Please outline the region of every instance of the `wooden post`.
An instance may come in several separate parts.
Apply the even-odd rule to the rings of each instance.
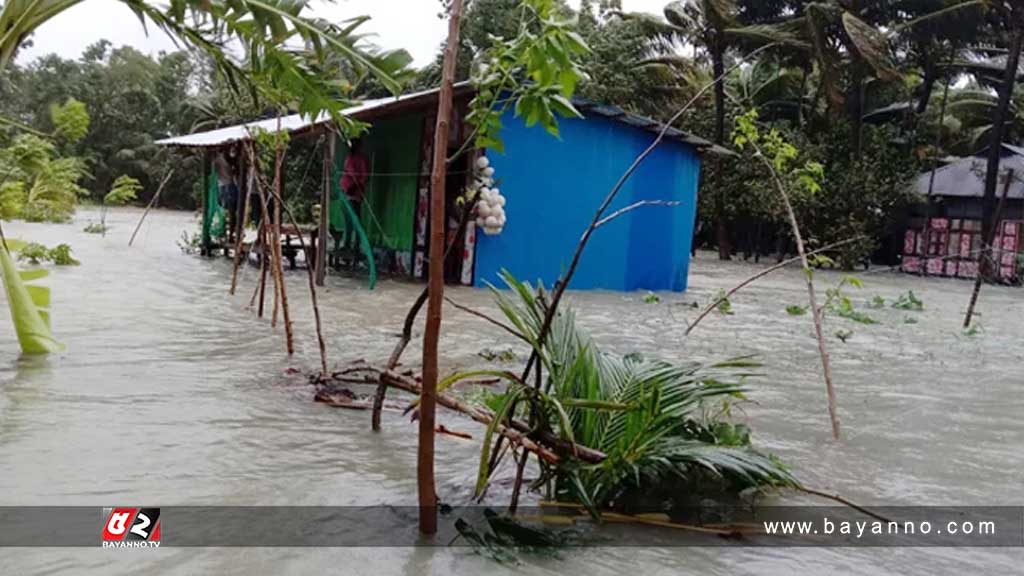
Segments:
[[[329,231],[330,209],[330,198],[333,187],[333,180],[336,136],[332,129],[329,139],[329,143],[325,150],[323,186],[320,203],[321,209],[317,244],[316,249],[316,285],[324,287],[327,264],[327,251]]]
[[[255,170],[248,170],[248,181],[246,185],[244,195],[242,190],[238,190],[239,198],[238,205],[242,210],[236,218],[238,221],[233,259],[233,268],[231,286],[229,292],[230,295],[234,295],[237,288],[238,274],[239,268],[242,263],[242,258],[244,249],[245,223],[248,219],[250,202],[255,178]],[[244,165],[244,153],[240,147],[239,156],[239,162]],[[240,177],[245,177],[245,169],[240,169]],[[244,196],[244,201],[240,200]]]
[[[209,153],[204,151],[202,166],[201,205],[200,208],[202,216],[201,223],[201,255],[205,256],[209,256],[211,252],[210,223],[208,220],[208,209],[207,205],[208,201],[209,175],[211,163]]]
[[[237,169],[236,182],[236,202],[233,226],[235,235],[236,245],[240,245],[240,239],[244,237],[245,229],[245,221],[243,212],[247,210],[248,197],[243,189],[246,174],[243,150],[242,144],[240,143],[235,146],[236,152]]]
[[[446,162],[456,63],[457,59],[460,22],[463,0],[452,0],[447,41],[445,47],[433,151],[430,204],[429,270],[427,314],[423,347],[423,378],[419,423],[418,474],[419,526],[421,533],[431,535],[437,532],[437,501],[434,476],[434,449],[436,394],[438,375],[438,348],[444,287],[445,193]]]
[[[131,247],[146,217],[157,201],[163,189],[173,175],[175,170],[172,167],[165,176],[159,185],[158,188],[148,204],[130,238],[128,245]]]

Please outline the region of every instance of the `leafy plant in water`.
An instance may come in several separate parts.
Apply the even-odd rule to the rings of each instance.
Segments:
[[[513,350],[509,348],[507,348],[500,350],[493,350],[490,348],[485,348],[476,354],[485,360],[492,362],[510,363],[516,360],[517,356]]]
[[[854,333],[852,330],[844,329],[839,329],[834,335],[845,344],[848,340],[848,339],[852,337]]]
[[[526,525],[514,517],[496,512],[490,509],[483,509],[484,522],[474,525],[462,518],[456,520],[455,527],[461,537],[471,544],[476,552],[489,557],[503,564],[519,564],[518,553],[557,557],[558,548],[580,542],[580,536],[577,531],[568,529],[558,530],[545,527],[541,528]]]
[[[539,426],[564,439],[602,452],[608,456],[598,465],[586,465],[568,455],[557,465],[541,462],[541,475],[534,487],[551,483],[556,497],[579,502],[594,514],[622,499],[673,486],[689,485],[695,493],[705,488],[739,490],[751,487],[790,486],[798,483],[780,462],[751,448],[748,428],[731,420],[730,405],[745,398],[744,380],[757,365],[747,357],[706,366],[695,362],[676,364],[634,356],[623,358],[606,354],[576,325],[574,311],[564,308],[554,321],[549,338],[537,353],[549,376],[541,390],[527,386],[511,373],[489,372],[510,382],[506,393],[492,397],[489,407],[496,414],[482,445],[477,492],[483,491],[493,471],[491,450],[497,426],[518,414],[535,412]],[[541,286],[535,291],[506,272],[502,275],[510,294],[491,288],[498,306],[514,329],[534,347],[544,318]],[[439,391],[461,380],[481,373],[454,374],[439,385]]]
[[[201,232],[192,232],[191,234],[187,231],[182,231],[180,238],[177,241],[177,245],[182,252],[187,255],[193,255],[200,252],[202,244],[202,236]]]
[[[108,208],[112,206],[122,206],[136,199],[138,190],[142,188],[141,183],[136,179],[130,176],[124,175],[120,175],[113,183],[110,191],[104,196],[101,211],[101,217],[99,225],[95,226],[91,223],[83,230],[88,233],[99,233],[104,235],[109,229],[105,221]]]
[[[67,243],[63,243],[49,250],[48,257],[54,264],[59,266],[78,265],[81,263],[71,255],[72,251],[71,247]]]
[[[910,290],[905,294],[901,295],[892,305],[893,308],[910,311],[924,311],[924,303],[916,296],[912,290]]]
[[[856,277],[847,275],[843,277],[837,286],[826,291],[826,300],[824,305],[824,309],[840,317],[845,318],[863,324],[875,324],[878,322],[873,318],[856,310],[850,298],[844,293],[843,289],[847,286],[852,286],[856,288],[863,288],[863,283]]]
[[[36,265],[48,260],[50,253],[46,246],[33,242],[28,242],[18,252],[18,261],[27,261],[31,264]]]
[[[647,304],[653,304],[660,303],[661,299],[656,293],[649,291],[643,297],[642,301]]]
[[[792,305],[788,305],[785,309],[788,314],[794,316],[801,316],[807,313],[807,306]]]
[[[885,307],[886,302],[885,298],[879,295],[875,295],[869,304],[869,308],[870,307],[874,309],[880,309]]]
[[[67,244],[61,244],[51,249],[39,243],[30,242],[23,244],[19,243],[18,256],[18,261],[27,261],[33,265],[38,265],[50,261],[57,265],[77,265],[81,263],[71,256],[71,247]]]
[[[715,301],[717,301],[716,310],[723,315],[731,315],[734,313],[732,309],[732,304],[728,297],[726,292],[724,289],[720,289],[715,297]]]

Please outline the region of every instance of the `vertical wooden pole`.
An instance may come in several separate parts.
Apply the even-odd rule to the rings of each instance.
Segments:
[[[449,124],[452,111],[453,88],[459,40],[459,29],[463,0],[453,0],[442,70],[442,82],[439,95],[437,122],[433,147],[430,206],[429,270],[427,314],[423,346],[423,381],[419,421],[418,474],[419,525],[421,533],[431,535],[437,532],[437,502],[434,475],[434,449],[436,394],[438,375],[438,343],[440,330],[444,283],[445,199],[446,162],[449,134]]]
[[[208,221],[208,209],[207,205],[208,201],[209,175],[211,163],[209,153],[204,151],[202,166],[201,203],[200,209],[202,214],[201,227],[201,255],[205,256],[209,256],[211,251],[210,224]]]
[[[280,308],[284,324],[286,339],[286,349],[289,356],[294,355],[294,342],[287,297],[287,293],[283,269],[283,252],[281,244],[282,228],[283,180],[282,163],[285,156],[278,143],[275,162],[274,197],[274,218],[273,222],[274,236],[274,248],[276,264],[275,271],[277,275],[279,300]],[[280,119],[278,119],[278,128],[280,132]]]
[[[236,213],[237,224],[236,229],[235,248],[233,258],[233,268],[231,285],[229,295],[236,294],[239,267],[242,263],[242,254],[244,250],[245,224],[248,219],[252,192],[254,184],[255,172],[250,169],[244,193],[239,189],[238,194],[239,198],[237,206],[241,210]],[[245,178],[246,174],[244,159],[245,155],[244,150],[239,146],[239,162],[242,167],[239,171],[240,177],[239,183]]]
[[[330,207],[330,198],[333,185],[335,146],[336,134],[331,130],[328,145],[325,150],[323,187],[320,200],[321,210],[318,237],[316,260],[316,284],[324,287],[327,265],[327,251],[329,231]]]
[[[248,200],[243,189],[246,175],[245,166],[243,159],[243,148],[241,142],[235,146],[236,152],[235,157],[237,162],[236,187],[236,198],[235,215],[233,225],[235,235],[236,243],[238,238],[244,236],[245,226],[243,215]]]

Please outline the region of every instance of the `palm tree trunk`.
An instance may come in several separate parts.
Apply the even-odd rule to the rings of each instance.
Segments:
[[[864,95],[865,86],[863,69],[859,63],[853,62],[853,74],[850,103],[850,111],[852,131],[852,149],[854,159],[859,161],[862,156],[863,126],[864,107],[865,93]]]
[[[453,92],[459,42],[459,31],[463,0],[452,0],[448,36],[445,48],[434,142],[431,180],[429,266],[427,314],[423,342],[423,360],[422,389],[419,422],[419,436],[417,469],[419,512],[419,527],[422,534],[431,535],[437,533],[437,500],[434,476],[434,450],[435,418],[438,375],[438,348],[443,300],[444,270],[446,163]]]
[[[720,260],[729,260],[731,256],[731,246],[728,225],[726,221],[726,193],[723,180],[721,160],[716,158],[714,166],[715,175],[714,180],[717,189],[715,199],[716,240]],[[726,98],[724,82],[717,82],[714,87],[715,119],[714,144],[724,145],[725,133]],[[716,39],[712,48],[713,76],[718,79],[724,75],[724,49],[721,39]]]
[[[994,218],[999,171],[1006,120],[1008,116],[1020,61],[1021,48],[1024,43],[1024,25],[1020,25],[1014,32],[1009,52],[1003,83],[1000,92],[998,105],[993,120],[992,140],[989,147],[983,203],[982,228],[982,248],[979,273],[987,277],[992,277],[992,271],[989,241],[993,236]]]

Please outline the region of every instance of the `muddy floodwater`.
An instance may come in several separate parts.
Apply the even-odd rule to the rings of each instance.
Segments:
[[[333,505],[414,504],[416,427],[396,413],[385,413],[383,432],[370,433],[368,413],[334,409],[312,402],[312,389],[288,369],[314,370],[318,362],[304,271],[287,274],[297,342],[296,356],[286,357],[282,332],[246,308],[258,271],[244,267],[238,296],[229,296],[231,261],[183,255],[175,241],[197,227],[191,213],[152,212],[132,249],[126,244],[141,211],[116,209],[108,218],[112,228],[105,237],[81,232],[97,212],[81,209],[73,225],[4,224],[7,235],[53,245],[67,241],[83,265],[55,269],[45,283],[53,289],[53,329],[68,351],[45,358],[21,358],[7,319],[0,325],[0,505]],[[757,446],[780,456],[806,485],[837,493],[864,505],[1024,505],[1024,290],[986,286],[980,302],[979,333],[966,336],[959,327],[972,285],[964,281],[914,278],[890,273],[861,274],[866,287],[849,293],[862,308],[876,294],[890,301],[911,288],[925,303],[925,311],[864,310],[880,322],[869,326],[831,317],[827,324],[844,439],[832,441],[810,318],[786,314],[785,306],[806,304],[801,272],[787,269],[750,286],[733,300],[733,315],[711,314],[689,338],[684,335],[687,320],[720,289],[730,287],[759,268],[753,264],[719,262],[710,254],[700,254],[691,267],[689,291],[645,304],[643,293],[571,292],[580,321],[606,350],[679,360],[711,360],[756,353],[764,363],[745,410]],[[551,574],[1019,574],[1024,568],[1023,549],[943,548],[593,548],[565,551],[560,559],[525,558],[519,567],[501,566],[464,548],[317,548],[107,550],[97,549],[0,549],[1,574],[489,574],[502,573]],[[335,365],[356,359],[384,362],[419,285],[383,279],[372,293],[361,280],[334,277],[320,294],[330,360]],[[443,370],[488,366],[478,353],[486,349],[524,351],[498,329],[448,307],[441,342]],[[480,428],[470,422],[447,418],[448,426],[476,434],[477,441],[438,438],[437,484],[443,499],[464,503],[475,476]],[[449,294],[464,304],[494,311],[487,291],[454,287]],[[837,282],[839,274],[818,273],[821,288]],[[779,503],[823,504],[804,497],[786,496]],[[408,364],[418,364],[418,340],[405,356]],[[832,335],[842,329],[854,331],[844,343]]]

